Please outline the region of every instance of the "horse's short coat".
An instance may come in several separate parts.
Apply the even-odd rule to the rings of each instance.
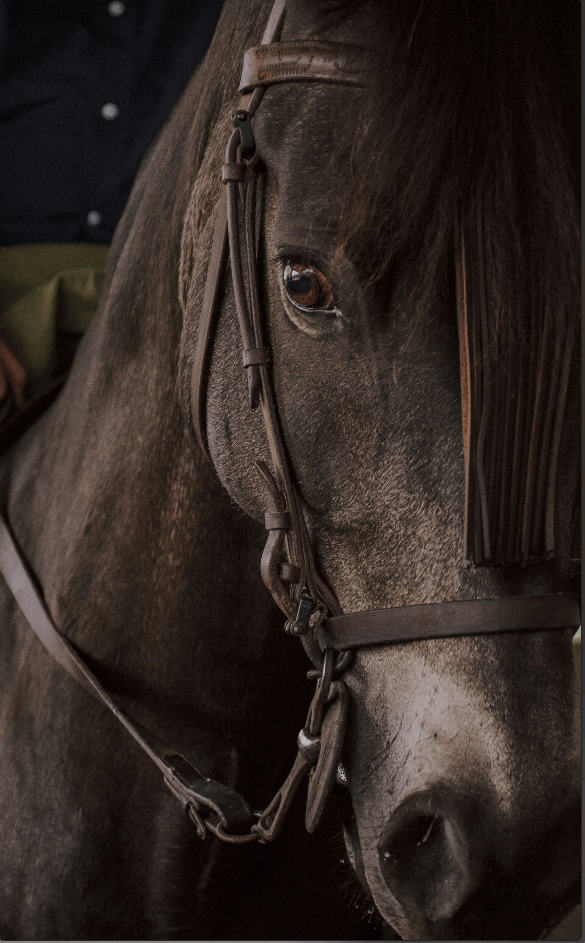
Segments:
[[[453,247],[452,195],[461,188],[460,205],[494,177],[508,195],[523,178],[515,162],[526,159],[539,201],[526,179],[516,207],[494,206],[494,229],[518,226],[519,248],[508,247],[515,264],[527,250],[553,302],[573,303],[571,275],[552,276],[575,255],[568,118],[562,111],[563,75],[538,57],[546,32],[553,66],[561,54],[566,19],[534,4],[523,50],[509,45],[514,33],[497,5],[442,4],[441,20],[424,4],[290,2],[283,37],[350,40],[391,46],[398,79],[385,100],[369,102],[358,92],[316,86],[270,89],[254,124],[266,172],[261,266],[279,411],[321,569],[346,609],[561,591],[569,587],[570,510],[577,478],[576,396],[569,401],[559,473],[558,557],[554,563],[512,570],[466,570],[461,564],[463,485],[457,331],[449,266]],[[227,3],[211,51],[142,169],[115,240],[101,307],[80,348],[65,390],[48,415],[21,441],[4,470],[8,516],[56,622],[127,710],[207,773],[240,789],[257,808],[267,803],[285,774],[308,700],[304,655],[286,635],[256,572],[262,546],[263,495],[252,461],[267,454],[259,416],[247,408],[231,290],[227,289],[211,366],[208,397],[209,438],[215,472],[195,447],[189,413],[191,364],[218,192],[220,167],[243,49],[258,42],[269,9],[264,0],[253,0],[243,18],[240,3]],[[435,641],[362,650],[346,674],[351,711],[340,798],[350,861],[384,919],[405,939],[535,938],[571,907],[576,883],[578,776],[573,720],[570,632],[535,632],[519,636]],[[3,590],[0,643],[3,819],[1,933],[16,939],[145,938],[258,938],[351,935],[342,903],[336,911],[322,875],[332,869],[318,833],[310,842],[295,823],[275,848],[227,848],[198,840],[157,775],[112,719],[50,660]],[[280,288],[285,260],[307,258],[327,272],[343,319],[299,317]],[[437,136],[470,75],[493,127],[482,130],[472,101],[463,109],[472,131]],[[495,107],[521,75],[524,82],[509,107]],[[471,66],[497,63],[492,87]],[[502,265],[501,295],[508,297],[514,269]],[[397,113],[394,95],[403,86],[412,90]],[[509,16],[524,24],[525,5],[518,0]],[[423,80],[425,67],[436,80],[436,99]],[[509,115],[524,122],[515,136]],[[408,147],[418,174],[408,174]],[[436,26],[436,59],[428,41]]]

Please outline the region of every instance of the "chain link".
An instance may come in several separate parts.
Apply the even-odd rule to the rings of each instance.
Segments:
[[[241,844],[253,842],[261,840],[261,836],[256,832],[252,831],[242,834],[231,834],[226,831],[224,825],[217,816],[211,816],[204,820],[205,827],[218,838],[226,843],[235,844]]]

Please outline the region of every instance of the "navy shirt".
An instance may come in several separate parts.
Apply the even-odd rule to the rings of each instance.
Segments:
[[[164,123],[210,44],[224,0],[0,0],[0,245],[40,242],[110,242],[145,152]]]

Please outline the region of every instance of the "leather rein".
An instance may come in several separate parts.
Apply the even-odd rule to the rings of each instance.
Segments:
[[[264,514],[268,537],[261,563],[262,578],[287,619],[285,631],[300,637],[316,669],[308,673],[318,681],[305,726],[297,738],[298,753],[288,778],[264,812],[255,814],[236,791],[209,778],[121,710],[75,648],[53,624],[42,597],[6,521],[0,516],[0,569],[25,618],[52,656],[115,716],[163,773],[165,783],[179,800],[203,839],[210,832],[227,842],[272,841],[278,836],[297,788],[305,776],[311,772],[305,825],[311,833],[317,827],[334,781],[341,750],[348,709],[348,693],[341,676],[358,646],[500,632],[576,628],[580,625],[580,606],[575,593],[441,603],[344,614],[334,593],[319,574],[280,424],[270,369],[271,352],[265,340],[257,276],[256,201],[259,160],[251,123],[267,86],[287,82],[314,82],[360,86],[368,84],[362,49],[350,45],[316,42],[278,42],[285,15],[285,0],[276,0],[260,45],[246,51],[240,90],[241,96],[222,171],[223,188],[216,219],[192,374],[192,409],[194,428],[201,448],[211,462],[206,429],[206,406],[208,375],[229,255],[251,408],[261,407],[274,473],[261,460],[255,463],[266,490],[268,511]],[[240,220],[239,205],[244,206],[244,219]]]

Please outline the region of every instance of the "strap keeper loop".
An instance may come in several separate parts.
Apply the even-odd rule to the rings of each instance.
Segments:
[[[224,163],[222,167],[221,179],[224,184],[228,182],[240,182],[244,180],[246,172],[246,164],[235,162]]]
[[[268,348],[246,348],[243,352],[243,364],[245,368],[262,364],[268,364],[270,361],[270,352]]]
[[[282,579],[289,581],[292,583],[296,583],[300,582],[301,576],[301,568],[283,561],[279,566],[279,574]]]
[[[287,530],[292,528],[292,520],[289,512],[265,512],[265,526],[267,530]]]

